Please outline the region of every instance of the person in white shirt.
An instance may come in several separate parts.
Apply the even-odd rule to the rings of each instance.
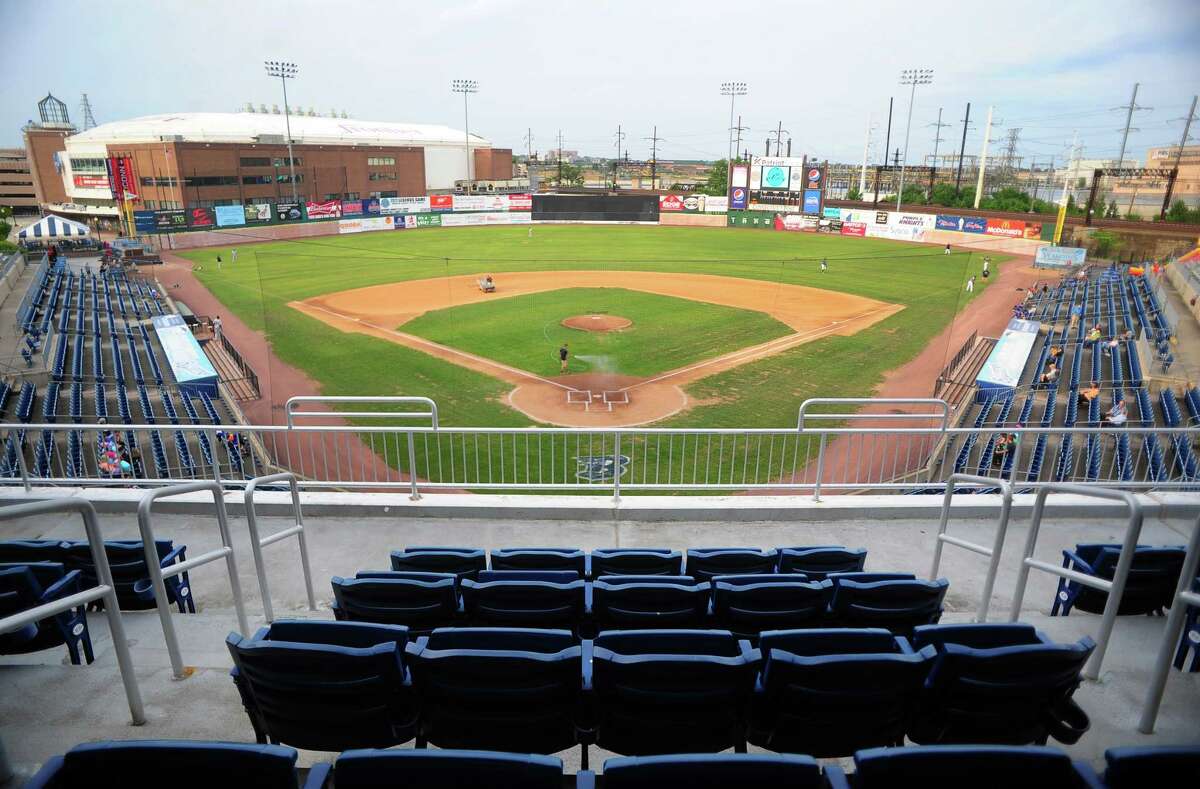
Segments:
[[[1112,426],[1122,426],[1127,420],[1127,410],[1124,400],[1117,402],[1105,415],[1102,424]]]
[[[215,340],[220,341],[222,337],[222,322],[219,315],[213,318],[212,323],[213,332]]]

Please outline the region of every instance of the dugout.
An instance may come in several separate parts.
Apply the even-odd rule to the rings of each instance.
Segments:
[[[532,200],[532,220],[543,222],[561,221],[566,222],[636,222],[657,223],[659,219],[659,195],[579,194],[534,194]]]

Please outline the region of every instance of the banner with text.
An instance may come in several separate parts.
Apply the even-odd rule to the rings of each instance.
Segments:
[[[1025,222],[1020,220],[1000,219],[987,219],[984,233],[988,235],[1000,236],[1012,238],[1023,238],[1025,230]]]
[[[309,201],[305,203],[305,212],[308,219],[315,219],[338,218],[341,216],[341,201],[337,199],[318,202]]]
[[[394,214],[425,213],[430,211],[430,196],[420,196],[418,197],[397,197],[379,198],[379,212],[385,215]]]
[[[304,219],[303,208],[299,203],[286,202],[275,204],[275,215],[278,221],[299,221]]]
[[[338,224],[338,234],[346,234],[393,229],[395,220],[392,215],[376,217],[366,217],[340,220]]]
[[[971,233],[985,233],[987,228],[987,220],[982,217],[978,217],[951,215],[937,215],[935,227],[940,230],[948,230]]]
[[[221,227],[232,226],[241,226],[246,224],[245,211],[242,205],[224,205],[215,207],[216,224]]]
[[[155,228],[160,232],[172,232],[186,230],[188,226],[188,215],[186,211],[182,209],[174,209],[170,210],[158,210],[153,212],[154,216]]]
[[[216,225],[215,215],[213,209],[204,207],[193,207],[188,210],[188,228],[205,228],[212,227]]]
[[[1063,268],[1083,264],[1086,260],[1086,248],[1042,246],[1038,248],[1035,254],[1035,267],[1050,268]]]
[[[245,222],[249,224],[254,224],[269,223],[272,218],[272,212],[270,203],[259,203],[257,204],[248,204],[244,206],[244,214]]]

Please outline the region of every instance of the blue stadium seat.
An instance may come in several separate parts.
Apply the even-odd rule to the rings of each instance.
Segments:
[[[938,654],[908,733],[909,739],[920,744],[992,743],[997,744],[1044,744],[1050,736],[1066,744],[1075,744],[1091,725],[1087,715],[1071,698],[1080,683],[1082,669],[1095,647],[1094,641],[1086,636],[1075,643],[1055,643],[1028,624],[966,624],[916,627],[911,640],[914,648],[935,647]]]
[[[442,748],[476,748],[547,754],[570,748],[579,742],[577,723],[582,688],[588,668],[583,658],[584,650],[569,631],[492,628],[444,628],[422,637],[407,646],[407,657],[422,705],[421,739]],[[586,768],[586,744],[582,755]]]
[[[774,572],[779,560],[778,550],[761,550],[749,548],[703,548],[687,550],[685,573],[698,581],[710,581],[714,576],[721,575],[767,574]]]
[[[667,549],[615,549],[595,549],[589,554],[591,577],[596,578],[607,575],[682,575],[683,559],[681,552]]]
[[[592,704],[596,745],[623,755],[645,755],[688,752],[716,752],[732,747],[744,753],[746,708],[754,683],[760,655],[746,640],[739,640],[726,630],[635,630],[601,632],[594,640],[592,666]]]
[[[471,625],[483,627],[563,628],[578,632],[587,614],[586,595],[586,582],[579,579],[564,581],[523,579],[519,578],[493,579],[503,571],[491,571],[488,580],[462,579],[461,586],[464,616]]]
[[[131,740],[88,743],[77,746],[62,756],[52,757],[26,785],[26,789],[105,789],[118,786],[124,789],[158,789],[166,785],[178,789],[218,789],[237,786],[252,786],[258,789],[299,789],[300,784],[296,769],[297,753],[294,749],[280,746],[221,742],[154,740]]]
[[[1038,789],[1103,789],[1104,785],[1086,762],[1072,760],[1056,747],[975,746],[948,745],[895,748],[871,748],[855,754],[854,789],[878,789],[896,787],[970,787],[974,789],[1011,789],[1016,786]]]
[[[491,551],[490,559],[491,569],[496,570],[572,570],[578,572],[581,578],[585,576],[587,571],[587,556],[582,550],[558,548],[511,548]]]
[[[846,756],[864,747],[901,745],[937,650],[930,645],[915,653],[906,640],[882,629],[831,629],[764,632],[760,641],[763,663],[752,706],[749,742],[774,751],[806,753],[821,756]]]
[[[140,540],[124,541],[105,541],[105,550],[110,566],[118,600],[122,610],[141,610],[155,607],[154,592],[146,565],[143,544]],[[89,544],[84,541],[62,543],[64,547],[61,561],[70,569],[79,569],[82,573],[82,588],[90,588],[99,583]],[[176,605],[181,613],[195,613],[195,605],[187,571],[163,580],[169,602]],[[186,559],[186,546],[182,545],[176,548],[171,540],[157,540],[155,545],[162,569]]]
[[[563,761],[549,756],[469,750],[394,750],[352,750],[341,754],[334,764],[317,764],[310,771],[306,789],[380,789],[384,787],[403,787],[407,789],[451,789],[455,787],[487,789],[564,789]]]
[[[334,595],[333,612],[337,620],[358,621],[404,625],[412,631],[429,631],[454,624],[460,613],[456,575],[446,573],[371,572],[358,572],[353,580],[334,576],[331,582]]]
[[[833,575],[834,586],[829,613],[830,621],[834,626],[849,627],[883,627],[899,635],[906,635],[916,626],[938,623],[943,610],[942,604],[950,582],[943,578],[934,581],[913,579],[874,580],[865,581],[849,579],[838,575]]]
[[[403,652],[409,633],[403,626],[348,622],[282,620],[258,631],[251,639],[231,632],[226,640],[234,665],[231,673],[259,742],[283,743],[310,750],[342,750],[358,747],[388,747],[412,740],[417,730],[417,710]]]
[[[1122,615],[1131,614],[1160,614],[1172,602],[1185,556],[1184,546],[1159,546],[1137,545],[1118,612]],[[1121,551],[1121,546],[1117,544],[1077,544],[1074,551],[1063,550],[1063,567],[1095,577],[1112,581]],[[1102,614],[1109,594],[1065,578],[1060,578],[1050,615],[1068,615],[1074,607],[1090,613]]]
[[[863,571],[867,553],[866,549],[848,549],[843,546],[811,546],[781,548],[778,569],[778,573],[803,573],[813,580],[822,580],[830,573]]]
[[[695,628],[706,626],[711,584],[699,582],[688,576],[634,576],[602,576],[592,583],[592,616],[596,630],[638,629],[674,627]]]
[[[44,562],[27,564],[14,564],[0,563],[0,618],[17,614],[43,604],[53,602],[80,592],[80,574],[78,570],[68,572],[61,563]],[[0,634],[0,654],[23,654],[65,645],[72,665],[81,664],[80,647],[87,664],[93,663],[94,657],[84,606],[81,604],[70,610],[32,623],[19,630]]]
[[[1104,775],[1104,784],[1109,789],[1141,789],[1145,787],[1181,787],[1200,785],[1200,746],[1188,746],[1128,747],[1112,748],[1105,751],[1106,769]]]
[[[771,630],[786,630],[809,627],[819,627],[824,620],[832,582],[828,581],[808,581],[804,574],[774,574],[765,575],[716,576],[712,582],[712,626],[731,631],[740,637],[756,640],[761,632]]]
[[[0,563],[26,564],[33,563],[63,563],[65,559],[65,553],[66,543],[58,540],[17,540],[0,542]]]
[[[768,754],[682,754],[660,756],[616,757],[605,760],[603,775],[605,789],[661,789],[665,787],[685,787],[689,789],[733,789],[740,787],[759,789],[848,789],[849,785],[839,767],[830,764],[822,768],[811,756]]]
[[[404,571],[452,573],[460,577],[474,577],[479,571],[487,568],[487,559],[483,550],[466,548],[418,546],[411,546],[399,551],[392,551],[390,555],[392,570]]]

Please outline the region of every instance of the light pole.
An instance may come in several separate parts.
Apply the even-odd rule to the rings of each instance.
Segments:
[[[911,119],[916,86],[931,84],[933,80],[933,69],[906,69],[901,72],[900,85],[911,85],[904,151],[904,158],[902,159],[899,186],[897,197],[896,211],[900,209],[905,177],[905,171],[911,126]]]
[[[452,83],[452,92],[461,93],[464,98],[465,151],[467,170],[467,193],[469,194],[472,181],[471,169],[471,158],[469,146],[469,127],[468,104],[468,95],[478,91],[478,84],[476,80],[454,79]]]
[[[290,62],[270,61],[265,61],[266,70],[269,76],[280,78],[283,90],[283,94],[290,178],[293,203],[298,203],[292,144],[292,137],[290,131],[290,112],[287,99],[286,86],[287,79],[295,78],[298,71],[298,65]]]
[[[747,84],[744,82],[733,82],[723,82],[720,86],[720,95],[730,97],[730,118],[728,130],[728,145],[727,162],[731,162],[733,151],[734,107],[735,97],[747,94]]]

